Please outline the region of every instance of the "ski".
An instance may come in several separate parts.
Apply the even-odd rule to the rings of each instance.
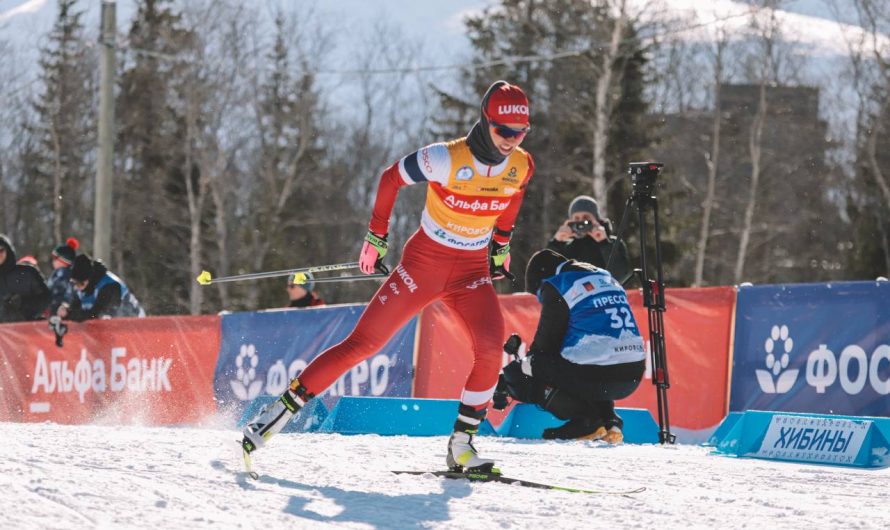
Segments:
[[[245,466],[245,470],[247,474],[251,479],[255,480],[259,480],[259,475],[252,468],[252,461],[250,455],[247,451],[243,451],[243,457]]]
[[[259,480],[259,475],[253,469],[252,460],[249,451],[244,446],[244,442],[236,440],[236,442],[241,450],[245,471],[249,478],[255,480]]]
[[[392,471],[396,474],[424,475],[429,474],[439,477],[451,479],[463,479],[475,482],[493,482],[516,485],[532,488],[572,492],[579,493],[609,495],[629,495],[643,492],[647,489],[644,487],[634,489],[624,490],[596,490],[573,488],[518,479],[505,476],[495,472],[473,471],[458,472],[454,471]]]

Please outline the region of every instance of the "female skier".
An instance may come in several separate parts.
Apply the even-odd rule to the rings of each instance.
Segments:
[[[429,184],[420,227],[404,245],[401,261],[369,302],[352,333],[340,343],[319,354],[289,386],[288,390],[245,427],[242,445],[247,455],[283,428],[292,416],[310,399],[326,389],[351,367],[376,353],[416,312],[439,298],[452,310],[471,339],[475,362],[463,389],[454,429],[448,443],[446,462],[451,470],[475,469],[492,470],[493,461],[479,458],[472,441],[491,401],[501,366],[504,325],[492,279],[509,277],[509,242],[517,214],[534,167],[531,155],[519,147],[529,130],[529,106],[525,93],[517,86],[498,80],[486,91],[481,104],[481,115],[467,136],[449,142],[432,144],[404,157],[385,170],[381,176],[369,229],[358,260],[363,274],[385,269],[381,262],[386,253],[389,218],[400,186],[422,183]]]

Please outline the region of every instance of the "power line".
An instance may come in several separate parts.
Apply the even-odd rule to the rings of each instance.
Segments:
[[[582,49],[566,50],[545,54],[539,54],[519,56],[510,56],[481,62],[461,63],[445,65],[424,65],[403,67],[381,68],[333,69],[319,69],[310,72],[315,75],[365,75],[398,74],[455,70],[477,70],[500,66],[520,63],[539,62],[547,62],[586,54],[595,47],[611,45],[604,42],[596,42]],[[650,35],[637,38],[624,38],[620,44],[630,43],[636,40],[647,41],[712,25],[716,23],[749,16],[751,11],[713,18],[714,19],[654,33]],[[177,62],[181,61],[196,62],[194,58],[154,51],[125,45],[124,48],[135,53]]]
[[[598,42],[582,49],[557,51],[552,53],[505,57],[481,62],[459,63],[444,65],[426,65],[384,68],[328,69],[312,70],[312,75],[368,75],[401,74],[441,71],[464,70],[478,70],[500,66],[534,62],[548,62],[570,57],[582,56],[597,46],[605,46],[609,43]],[[705,27],[718,23],[749,16],[752,12],[748,11],[669,29],[636,39],[626,38],[621,41],[623,44],[638,40],[644,41],[656,39]],[[199,62],[193,56],[177,55],[122,44],[120,47],[134,53],[173,62]],[[6,92],[11,96],[23,91],[40,80],[36,78]],[[80,41],[90,46],[94,45],[94,41],[81,38]]]

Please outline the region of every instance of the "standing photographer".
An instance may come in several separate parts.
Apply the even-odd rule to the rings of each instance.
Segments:
[[[611,234],[611,222],[600,216],[597,202],[591,197],[583,195],[574,198],[569,207],[569,217],[558,230],[546,247],[570,259],[592,264],[597,267],[607,269],[622,285],[632,276],[632,269],[629,263],[628,252],[625,243]],[[614,254],[608,267],[606,265],[614,248]]]

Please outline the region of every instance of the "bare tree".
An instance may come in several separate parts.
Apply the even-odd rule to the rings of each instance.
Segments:
[[[711,215],[715,205],[715,195],[720,155],[721,127],[723,118],[720,104],[721,94],[721,88],[724,81],[724,56],[728,42],[727,34],[722,29],[718,29],[713,48],[713,112],[711,130],[711,142],[710,149],[704,154],[707,166],[707,182],[705,195],[702,201],[702,219],[696,249],[696,256],[693,282],[693,286],[701,286],[704,278],[704,266],[711,227]]]
[[[622,178],[623,174],[607,176],[609,140],[615,125],[615,115],[617,106],[624,96],[624,76],[628,62],[639,50],[638,36],[657,27],[655,12],[663,9],[661,2],[651,1],[635,9],[625,0],[600,0],[596,5],[609,15],[609,24],[605,25],[607,42],[596,43],[596,52],[587,57],[589,66],[596,74],[592,117],[589,121],[590,157],[590,175],[592,192],[603,211],[608,211],[608,193],[610,188]],[[656,42],[649,37],[650,47]]]
[[[592,121],[591,138],[592,142],[591,167],[592,186],[594,197],[605,211],[608,207],[606,175],[606,162],[605,153],[608,146],[608,134],[613,103],[617,99],[614,91],[621,83],[621,72],[614,70],[613,65],[620,59],[621,46],[628,23],[626,0],[616,0],[617,12],[611,30],[610,40],[599,59],[599,77],[597,81],[595,95],[595,114]]]
[[[349,140],[345,146],[348,150],[340,153],[345,159],[347,171],[359,185],[352,188],[351,202],[357,206],[360,230],[365,229],[382,170],[401,156],[426,144],[427,116],[428,109],[420,103],[428,99],[428,82],[420,71],[404,73],[397,76],[378,74],[383,71],[407,70],[415,65],[417,55],[421,53],[421,43],[411,41],[402,36],[399,26],[381,17],[359,42],[356,52],[356,60],[359,110],[355,113],[362,118],[346,126],[350,129]],[[391,225],[398,235],[405,238],[417,225],[420,201],[401,201],[397,203]],[[414,189],[405,189],[403,194],[415,196]]]
[[[850,219],[849,236],[846,246],[851,251],[848,265],[851,274],[869,278],[885,274],[890,268],[890,242],[886,235],[890,226],[890,186],[884,167],[888,164],[887,146],[890,141],[886,125],[890,115],[887,102],[890,95],[890,72],[887,65],[890,54],[890,20],[888,0],[854,0],[853,7],[859,26],[841,26],[847,49],[849,64],[841,85],[844,90],[849,90],[857,100],[854,117],[848,107],[839,108],[838,112],[850,125],[841,138],[848,140],[845,151],[840,152],[846,180],[843,187],[843,198],[848,204],[847,213]],[[836,19],[849,11],[851,1],[833,0],[830,4]]]
[[[856,8],[863,26],[867,30],[872,61],[877,70],[877,78],[873,86],[871,98],[873,102],[872,111],[863,117],[868,121],[865,128],[866,134],[865,150],[867,163],[871,174],[882,195],[885,205],[884,211],[890,210],[890,183],[878,155],[880,144],[882,149],[886,144],[888,136],[887,122],[890,121],[890,47],[883,32],[890,30],[890,2],[879,0],[856,0]],[[885,236],[883,246],[886,270],[890,271],[890,244]]]
[[[752,23],[758,32],[755,55],[758,59],[755,74],[758,79],[758,97],[757,108],[749,129],[749,149],[751,165],[749,189],[739,235],[739,243],[734,270],[734,283],[740,283],[743,277],[752,233],[754,215],[757,204],[758,189],[762,168],[761,164],[763,151],[762,137],[768,111],[766,94],[768,86],[775,82],[774,48],[778,33],[778,20],[776,16],[776,0],[764,0],[764,4],[753,12]]]
[[[197,277],[204,265],[204,228],[208,214],[206,206],[208,199],[214,199],[216,210],[214,217],[219,231],[221,218],[218,212],[226,207],[220,199],[220,190],[230,186],[231,182],[226,178],[244,140],[245,131],[236,125],[237,109],[245,104],[245,83],[241,80],[246,56],[243,37],[247,10],[242,6],[217,0],[190,4],[183,14],[195,37],[191,47],[186,53],[187,67],[182,77],[180,101],[185,119],[185,154],[181,171],[188,204],[189,255],[190,279]],[[203,287],[191,280],[189,292],[189,309],[192,314],[200,313],[203,303]],[[226,259],[228,252],[221,252],[221,258]],[[221,292],[225,304],[226,290]]]
[[[296,208],[298,204],[312,203],[301,195],[327,184],[321,166],[323,146],[321,126],[324,110],[316,75],[330,48],[330,36],[311,11],[303,11],[298,14],[287,15],[282,12],[275,13],[273,42],[269,43],[260,38],[255,40],[261,44],[253,49],[253,60],[261,66],[256,70],[261,73],[251,78],[250,118],[257,136],[249,152],[249,182],[245,184],[243,204],[247,213],[241,220],[244,230],[238,231],[244,251],[240,256],[252,271],[264,270],[271,263],[281,266],[299,256],[285,251],[295,247],[288,229],[294,227],[294,220],[304,212],[310,216],[324,206],[317,203],[311,208]],[[249,288],[243,298],[245,307],[257,308],[264,292],[272,295],[270,283]]]

